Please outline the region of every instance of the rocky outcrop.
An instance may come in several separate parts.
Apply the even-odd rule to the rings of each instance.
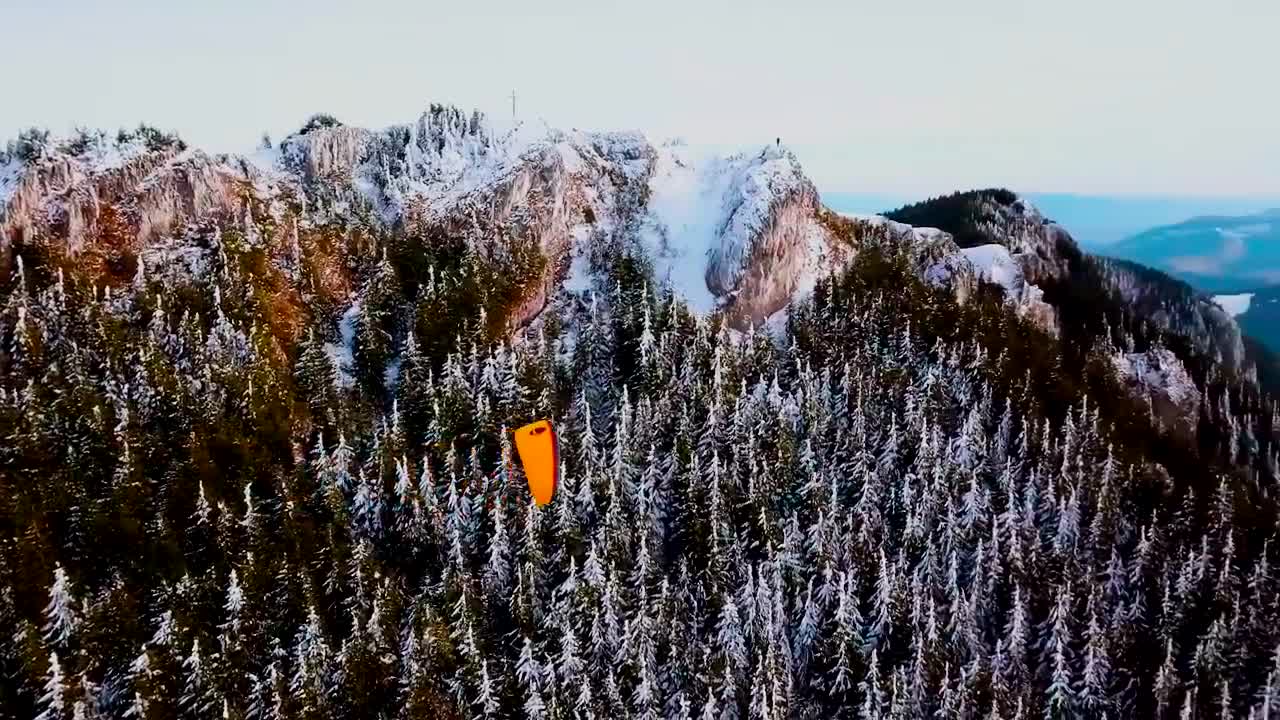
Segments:
[[[346,182],[367,157],[374,135],[368,130],[344,126],[318,128],[306,133],[289,136],[280,144],[280,155],[285,168],[300,176],[309,184],[317,184],[329,181]]]
[[[638,133],[570,133],[522,126],[500,134],[480,115],[434,105],[414,122],[374,131],[343,126],[327,118],[251,156],[226,156],[117,143],[85,154],[58,150],[7,177],[2,195],[4,241],[38,236],[77,252],[88,245],[105,242],[101,226],[107,220],[121,240],[108,243],[112,252],[126,252],[152,267],[172,258],[190,270],[199,269],[201,252],[189,247],[187,228],[201,221],[249,226],[248,201],[270,206],[296,237],[297,225],[364,223],[370,216],[388,227],[416,227],[464,239],[475,253],[502,263],[518,242],[543,254],[545,271],[509,311],[513,328],[529,322],[562,287],[565,268],[602,248],[636,247],[653,258],[658,281],[668,283],[698,311],[723,310],[736,327],[759,323],[811,289],[820,277],[842,268],[856,250],[857,236],[839,238],[823,220],[819,195],[792,152],[776,145],[732,156],[700,155],[680,142],[657,143]],[[917,250],[922,274],[947,267],[952,249],[922,240]],[[965,287],[969,278],[956,267],[947,271]]]
[[[709,248],[706,278],[707,287],[716,295],[726,295],[737,290],[754,257],[777,265],[782,256],[791,254],[792,247],[807,248],[803,234],[804,225],[813,221],[819,203],[816,189],[801,170],[797,159],[788,151],[773,147],[762,150],[758,156],[730,158],[722,172],[726,177],[720,204],[725,215]]]
[[[1057,312],[1053,306],[1044,301],[1044,293],[1039,287],[1028,281],[1026,266],[1021,260],[1025,255],[1014,256],[1004,245],[992,244],[966,248],[960,251],[972,264],[978,277],[984,281],[1002,288],[1007,302],[1013,306],[1017,315],[1031,322],[1052,335],[1058,335]]]
[[[1154,348],[1143,353],[1118,353],[1111,358],[1118,379],[1139,402],[1147,403],[1160,426],[1184,437],[1195,437],[1199,419],[1201,396],[1194,381],[1183,364],[1172,351],[1165,348]]]
[[[757,230],[750,254],[733,274],[736,284],[727,288],[717,285],[725,279],[708,270],[708,286],[721,289],[729,298],[728,308],[731,324],[740,329],[750,325],[760,325],[776,312],[787,306],[797,294],[809,292],[819,276],[844,265],[853,250],[834,245],[814,217],[814,207],[804,195],[797,195],[777,202],[767,216],[768,221]]]
[[[408,223],[433,227],[465,239],[484,255],[501,257],[507,242],[533,242],[546,259],[544,274],[531,286],[525,299],[510,311],[509,325],[520,328],[538,314],[558,289],[562,271],[573,254],[590,250],[574,246],[581,241],[613,242],[643,194],[643,185],[652,167],[653,149],[636,142],[637,137],[584,133],[554,134],[542,142],[528,144],[515,151],[511,137],[471,145],[480,165],[435,172],[419,163],[418,179],[431,178],[415,195],[381,197],[385,209],[391,197],[407,198],[403,219]],[[447,153],[451,143],[466,146],[445,135],[439,146]],[[397,179],[385,185],[411,187]]]
[[[223,160],[197,151],[175,159],[148,176],[127,199],[127,207],[137,230],[138,243],[146,243],[176,232],[195,219],[230,218],[243,209],[254,178],[244,176]]]
[[[950,291],[958,302],[964,303],[973,295],[978,279],[972,264],[961,252],[950,233],[931,227],[918,227],[888,219],[882,216],[857,216],[852,218],[859,244],[884,245],[892,250],[904,252],[916,273],[928,284]]]
[[[62,153],[50,154],[27,163],[16,177],[0,212],[0,241],[7,245],[45,235],[64,237],[74,252],[95,233],[97,220],[104,206],[120,202],[158,167],[173,158],[174,152],[147,152],[141,148],[125,147],[117,155],[116,162],[96,166],[89,158]]]
[[[705,272],[688,280],[696,284],[700,280],[726,312],[732,326],[739,328],[760,324],[799,295],[809,292],[818,278],[842,266],[845,254],[818,219],[821,207],[816,188],[804,174],[796,157],[784,148],[773,146],[754,153],[707,161],[690,169],[677,146],[664,148],[663,152],[677,154],[673,162],[695,174],[690,208],[669,202],[672,186],[681,187],[680,171],[668,175],[654,174],[650,186],[658,200],[650,212],[684,253],[687,260],[695,260],[698,250],[704,253]],[[685,288],[695,295],[701,288]]]
[[[1064,228],[1046,218],[1033,206],[1020,197],[1009,203],[1003,203],[988,194],[976,203],[977,213],[975,224],[978,231],[991,237],[993,241],[1005,247],[1018,260],[1029,282],[1039,285],[1047,280],[1065,280],[1070,272],[1070,256],[1079,252],[1074,240]]]
[[[1238,322],[1208,297],[1196,291],[1188,285],[1161,272],[1125,261],[1094,260],[1105,283],[1117,296],[1161,329],[1186,337],[1202,352],[1220,362],[1224,367],[1237,372],[1245,371],[1248,363],[1243,335]]]
[[[1209,345],[1213,350],[1210,354],[1227,367],[1239,371],[1247,366],[1248,360],[1242,331],[1237,321],[1228,313],[1220,307],[1207,299],[1197,300],[1198,315],[1202,323],[1199,330],[1206,337],[1210,338]]]
[[[1043,293],[1039,287],[1027,281],[1025,267],[1021,261],[1021,255],[1015,256],[1004,245],[993,244],[961,249],[951,234],[935,228],[916,227],[877,216],[853,218],[859,234],[867,241],[879,236],[878,242],[888,242],[905,252],[919,276],[933,286],[948,289],[960,303],[964,303],[973,295],[980,281],[999,286],[1016,313],[1051,334],[1058,334],[1056,310],[1043,299]]]
[[[652,146],[652,162],[640,174],[647,175],[638,229],[634,240],[653,262],[656,279],[682,294],[696,312],[723,310],[735,328],[759,323],[814,286],[818,278],[841,267],[845,251],[819,219],[822,210],[815,187],[803,173],[795,156],[783,147],[771,146],[758,151],[725,157],[701,154],[679,141]]]
[[[107,164],[98,157],[56,154],[37,160],[23,170],[0,214],[0,241],[5,249],[16,242],[41,238],[62,241],[73,255],[96,241],[112,243],[114,249],[136,252],[147,244],[180,230],[188,223],[202,218],[230,218],[243,204],[243,191],[250,179],[237,167],[201,152],[180,152],[175,149],[149,150],[127,147],[118,150]]]

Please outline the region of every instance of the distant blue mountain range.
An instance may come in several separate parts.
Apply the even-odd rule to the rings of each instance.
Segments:
[[[1197,217],[1174,224],[1151,228],[1101,250],[1106,254],[1127,259],[1160,269],[1206,291],[1223,292],[1248,290],[1280,283],[1280,208],[1267,211],[1236,216],[1214,215]]]
[[[1172,224],[1207,215],[1246,215],[1280,206],[1280,197],[1203,197],[1112,195],[1087,195],[1064,193],[1019,193],[1033,204],[1046,216],[1063,225],[1082,246],[1092,251],[1096,251],[1154,227]],[[868,193],[824,193],[824,203],[836,211],[855,213],[879,213],[925,199],[919,196],[900,194]]]

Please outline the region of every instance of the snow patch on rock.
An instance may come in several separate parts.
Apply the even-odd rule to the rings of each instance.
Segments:
[[[1233,317],[1238,317],[1248,312],[1251,306],[1254,295],[1254,293],[1242,293],[1240,294],[1216,295],[1212,298],[1215,303]]]
[[[17,189],[23,168],[23,163],[16,159],[10,159],[0,165],[0,216],[2,216],[5,208],[8,204],[10,198]]]
[[[1067,258],[1062,251],[1063,247],[1074,246],[1074,242],[1065,229],[1044,217],[1033,205],[1020,197],[1006,205],[985,197],[978,206],[979,217],[976,222],[978,229],[988,236],[998,239],[1020,263],[1026,276],[1033,282],[1040,282],[1049,277],[1060,279],[1066,277],[1070,271]]]
[[[1002,245],[990,244],[962,249],[961,253],[971,262],[978,277],[985,281],[1003,287],[1006,299],[1015,306],[1017,314],[1032,321],[1041,328],[1053,334],[1057,334],[1056,310],[1043,300],[1043,291],[1037,286],[1026,281],[1023,264]]]
[[[1201,396],[1196,384],[1183,364],[1172,351],[1161,347],[1142,353],[1117,353],[1111,359],[1119,380],[1128,388],[1135,398],[1149,403],[1153,413],[1163,426],[1181,434],[1194,436],[1198,424]]]
[[[358,301],[352,304],[344,313],[339,322],[339,343],[325,343],[324,349],[335,369],[335,385],[340,388],[349,388],[354,386],[354,352],[356,328],[356,321],[360,311],[360,305]]]
[[[676,142],[659,145],[648,184],[648,203],[638,238],[652,261],[657,281],[669,284],[695,311],[703,313],[733,304],[735,324],[758,324],[796,297],[810,293],[820,276],[832,270],[830,238],[817,220],[817,192],[790,151],[774,144],[758,152],[721,156]]]
[[[853,221],[858,228],[860,237],[878,237],[904,249],[919,277],[931,286],[949,290],[959,302],[964,302],[972,293],[977,280],[972,265],[960,252],[959,248],[950,234],[937,228],[911,225],[892,220],[880,215],[871,214],[839,213],[842,217]]]
[[[1019,294],[1026,283],[1021,267],[1013,258],[1006,247],[996,244],[990,244],[962,249],[961,253],[972,263],[979,277],[988,282],[1001,286],[1011,297]]]

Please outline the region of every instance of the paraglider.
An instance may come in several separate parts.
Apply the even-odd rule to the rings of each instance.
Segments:
[[[559,480],[559,468],[558,443],[554,429],[549,420],[540,420],[524,426],[515,431],[516,448],[527,478],[531,494],[538,505],[546,505],[552,500]]]

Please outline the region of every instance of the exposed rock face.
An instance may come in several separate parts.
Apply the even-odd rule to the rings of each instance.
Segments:
[[[963,249],[961,253],[972,263],[978,276],[984,281],[1001,287],[1008,302],[1012,305],[1019,316],[1029,320],[1051,334],[1058,334],[1057,312],[1053,306],[1044,301],[1043,292],[1039,287],[1027,281],[1025,264],[1021,261],[1025,254],[1014,257],[1004,245],[992,244]]]
[[[150,243],[180,230],[188,223],[201,218],[229,218],[243,203],[243,193],[253,180],[243,168],[200,152],[180,152],[175,149],[149,150],[125,146],[107,164],[93,156],[55,155],[38,160],[24,169],[0,215],[0,247],[7,249],[13,242],[41,237],[62,240],[73,254],[98,241],[122,244],[135,253]],[[103,227],[108,221],[119,227]]]
[[[1077,245],[1065,229],[1042,216],[1036,208],[1019,197],[1007,204],[990,195],[981,195],[975,206],[976,217],[974,221],[977,232],[991,239],[991,244],[966,248],[965,253],[975,265],[978,275],[987,281],[1001,286],[1017,314],[1053,335],[1059,334],[1057,310],[1045,300],[1041,284],[1068,280],[1071,271],[1071,255],[1080,255]]]
[[[119,152],[119,161],[96,168],[83,158],[62,154],[40,158],[27,165],[16,179],[3,206],[3,220],[0,224],[0,242],[7,244],[46,233],[64,237],[73,250],[82,246],[95,230],[96,220],[103,205],[116,203],[129,194],[154,170],[174,156],[167,152],[150,153],[134,147],[128,147]]]
[[[1064,228],[1043,217],[1035,207],[1020,198],[1009,204],[1003,204],[985,196],[977,205],[979,213],[976,223],[978,229],[1009,250],[1022,267],[1026,277],[1032,283],[1041,283],[1048,279],[1063,280],[1069,275],[1070,267],[1067,251],[1078,251],[1075,242]]]
[[[760,257],[781,269],[789,270],[790,280],[798,270],[798,250],[807,250],[806,226],[812,224],[819,204],[816,189],[801,170],[798,162],[792,154],[777,148],[766,148],[756,157],[732,158],[725,172],[729,175],[721,202],[722,211],[727,212],[715,242],[711,242],[706,277],[707,287],[716,295],[724,295],[739,289],[742,278],[754,258]]]
[[[1149,403],[1153,413],[1162,426],[1185,437],[1195,437],[1199,418],[1201,397],[1195,383],[1180,360],[1167,348],[1155,348],[1144,353],[1118,354],[1112,357],[1112,362],[1121,381],[1138,401]]]
[[[723,307],[735,328],[762,322],[797,296],[809,292],[818,278],[840,267],[848,252],[818,220],[821,208],[816,189],[804,174],[795,156],[783,147],[771,146],[758,152],[722,157],[700,155],[677,141],[656,147],[651,168],[647,171],[646,201],[637,240],[654,263],[656,276],[684,295],[694,309],[704,312]]]
[[[524,127],[498,134],[481,116],[435,105],[414,122],[374,131],[328,123],[315,124],[270,148],[245,157],[101,142],[88,151],[56,150],[28,166],[6,166],[0,187],[0,243],[33,238],[64,243],[72,254],[92,245],[136,257],[156,272],[172,260],[191,273],[200,270],[202,252],[187,241],[187,227],[203,222],[249,224],[250,201],[271,207],[277,225],[290,227],[295,243],[298,224],[337,223],[371,217],[389,227],[414,224],[465,239],[476,253],[500,261],[516,242],[534,244],[546,259],[544,273],[509,312],[513,328],[529,322],[561,288],[565,268],[601,248],[638,247],[652,258],[659,282],[667,282],[698,311],[724,310],[735,327],[760,323],[852,258],[861,233],[838,238],[819,218],[823,211],[816,190],[793,154],[778,145],[727,157],[697,154],[681,143],[656,143],[638,133],[569,133]],[[913,243],[920,271],[967,294],[973,277],[958,264],[953,243],[903,226],[893,234],[897,241]],[[283,235],[268,242],[291,242]]]
[[[1105,261],[1102,266],[1109,285],[1128,304],[1138,309],[1155,324],[1164,329],[1187,337],[1202,351],[1215,358],[1227,368],[1238,372],[1246,367],[1247,359],[1242,332],[1236,320],[1210,299],[1198,293],[1186,284],[1149,269],[1122,261]]]
[[[139,258],[150,272],[200,272],[204,255],[187,230],[197,223],[234,224],[252,232],[250,205],[270,208],[272,257],[285,262],[302,226],[348,227],[368,221],[388,229],[419,226],[465,240],[472,251],[501,264],[518,242],[542,253],[544,271],[505,312],[512,329],[528,324],[558,294],[600,287],[589,260],[603,250],[635,248],[652,263],[657,281],[667,283],[698,312],[723,311],[735,328],[761,323],[810,291],[819,278],[838,271],[867,244],[888,244],[904,251],[920,277],[966,301],[981,281],[999,284],[1018,313],[1049,331],[1057,331],[1057,316],[1036,284],[1067,278],[1075,246],[1068,234],[1011,193],[966,196],[964,236],[875,217],[842,218],[826,210],[794,154],[777,145],[730,156],[700,154],[680,142],[657,143],[639,133],[564,132],[523,126],[497,133],[482,116],[435,105],[413,122],[376,131],[338,125],[316,126],[252,155],[215,155],[129,141],[112,144],[100,139],[86,149],[55,148],[34,163],[0,163],[0,261],[17,241],[62,242],[72,254],[91,246]],[[1219,351],[1224,363],[1238,368],[1245,355],[1237,325],[1208,302],[1186,318],[1156,306],[1150,315],[1172,328],[1185,328]],[[325,283],[348,294],[345,280]]]
[[[1044,300],[1041,289],[1028,281],[1024,263],[1025,253],[1014,255],[1004,245],[994,244],[962,249],[950,234],[935,228],[915,227],[876,216],[856,219],[865,228],[875,228],[900,246],[906,248],[918,273],[928,282],[936,286],[949,288],[959,302],[965,302],[973,295],[979,281],[1001,286],[1007,300],[1019,316],[1027,319],[1051,334],[1058,334],[1056,310]]]
[[[585,135],[531,148],[490,181],[475,185],[456,195],[447,203],[424,202],[414,205],[420,221],[437,224],[449,232],[500,244],[503,237],[534,242],[547,260],[546,270],[529,297],[511,312],[509,323],[518,328],[537,315],[557,288],[559,270],[575,252],[586,252],[589,248],[574,248],[578,240],[607,242],[623,228],[630,211],[629,200],[642,192],[642,177],[618,172],[591,137]]]
[[[144,244],[177,231],[194,218],[228,218],[244,206],[245,195],[253,178],[242,174],[224,160],[213,158],[198,151],[175,158],[147,176],[127,200],[127,207],[137,227],[137,240]]]
[[[372,133],[364,129],[341,126],[316,129],[308,133],[290,136],[281,143],[280,152],[284,167],[299,175],[307,182],[313,185],[333,180],[346,181],[367,156],[373,137]]]
[[[1242,369],[1247,363],[1247,358],[1243,335],[1239,325],[1235,319],[1220,307],[1207,299],[1201,299],[1197,304],[1203,323],[1203,333],[1211,339],[1211,345],[1214,349],[1213,355],[1227,367],[1237,370]]]
[[[814,218],[816,194],[797,193],[774,204],[767,215],[768,221],[759,230],[749,256],[738,264],[737,284],[727,290],[733,297],[730,317],[734,326],[760,325],[769,317],[789,304],[796,294],[811,290],[821,271],[842,267],[853,251],[834,244]],[[715,261],[708,271],[708,286],[714,288],[724,277],[715,277]]]
[[[890,220],[880,216],[867,216],[854,218],[861,234],[877,238],[876,242],[886,242],[906,250],[912,266],[923,280],[934,286],[949,289],[960,303],[967,301],[976,288],[978,277],[972,264],[962,253],[951,235],[939,229],[930,227],[918,227]]]

